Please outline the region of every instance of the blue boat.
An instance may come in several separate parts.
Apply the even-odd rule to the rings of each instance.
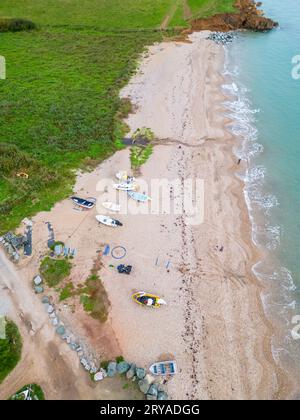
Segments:
[[[133,199],[136,201],[141,202],[146,202],[152,199],[147,195],[140,193],[132,191],[128,191],[128,195]]]
[[[162,376],[175,375],[177,372],[177,366],[176,361],[166,361],[162,362],[158,362],[151,365],[149,369],[152,374]]]

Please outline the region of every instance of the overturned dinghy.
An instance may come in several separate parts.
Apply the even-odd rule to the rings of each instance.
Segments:
[[[76,205],[86,209],[92,209],[95,205],[96,200],[92,199],[83,199],[78,197],[72,196],[71,199]]]
[[[141,305],[149,307],[158,308],[162,305],[166,305],[167,304],[164,300],[157,296],[149,293],[143,292],[138,292],[134,294],[133,293],[132,297],[135,302]]]
[[[149,369],[151,373],[157,376],[159,375],[164,376],[171,375],[175,375],[177,372],[177,366],[176,361],[165,361],[163,362],[158,362],[151,365]]]
[[[128,195],[134,200],[140,202],[145,202],[153,200],[148,196],[148,195],[140,193],[133,191],[128,191]]]
[[[102,224],[112,227],[116,227],[123,226],[123,224],[119,221],[111,218],[104,215],[97,215],[96,218],[97,221]]]
[[[102,205],[105,209],[116,212],[119,212],[121,210],[121,206],[117,204],[110,202],[103,202]]]

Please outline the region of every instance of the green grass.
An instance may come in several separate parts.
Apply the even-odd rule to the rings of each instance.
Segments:
[[[66,259],[54,259],[47,257],[41,262],[40,271],[43,278],[46,282],[49,287],[54,287],[56,286],[70,275],[72,264]]]
[[[193,16],[193,18],[205,18],[221,13],[232,13],[236,11],[234,5],[235,1],[231,0],[187,0]]]
[[[19,361],[21,357],[22,349],[22,340],[17,327],[11,320],[7,320],[6,327],[6,339],[0,339],[0,383],[2,383],[5,378],[15,367]]]
[[[59,299],[61,301],[65,300],[73,296],[74,290],[74,285],[72,283],[68,283],[60,292]]]
[[[31,399],[34,400],[45,400],[45,396],[43,391],[41,387],[39,385],[35,384],[28,384],[23,387],[8,399],[11,400],[24,400],[24,396],[23,392],[29,390],[29,394]]]
[[[0,0],[0,18],[14,18],[27,19],[37,24],[38,29],[26,32],[6,32],[1,34],[1,55],[5,56],[7,65],[7,79],[0,82],[0,234],[17,227],[22,219],[43,210],[50,210],[53,205],[71,193],[75,178],[74,168],[92,168],[119,149],[126,127],[121,120],[131,108],[119,98],[119,91],[127,83],[137,67],[138,58],[146,46],[177,33],[171,29],[178,26],[187,26],[183,19],[183,0],[60,0],[58,5],[57,0]],[[195,13],[202,9],[204,2],[222,10],[224,2],[228,6],[233,0],[214,1],[210,0],[190,0],[190,5]],[[168,32],[158,30],[167,16],[171,16]],[[16,173],[25,171],[29,176],[28,180],[18,178]]]
[[[0,15],[7,17],[21,17],[32,20],[39,25],[75,25],[94,26],[104,29],[115,29],[158,28],[169,10],[173,4],[175,0],[59,0],[59,5],[57,0],[1,0],[0,11]]]
[[[153,151],[153,146],[150,144],[144,147],[142,146],[135,146],[131,147],[131,156],[130,154],[131,165],[132,169],[136,170],[140,168],[143,164],[145,164],[151,155]]]

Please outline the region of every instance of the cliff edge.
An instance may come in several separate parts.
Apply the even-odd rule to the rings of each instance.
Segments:
[[[220,31],[224,32],[234,30],[241,29],[259,31],[268,31],[278,26],[278,23],[264,16],[264,12],[258,8],[263,4],[260,2],[256,2],[253,0],[236,0],[235,6],[238,12],[234,13],[218,14],[209,18],[197,19],[191,21],[192,30],[205,30]]]

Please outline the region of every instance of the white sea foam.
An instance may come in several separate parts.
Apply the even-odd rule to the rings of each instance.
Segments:
[[[281,355],[292,354],[295,342],[292,338],[291,331],[293,327],[291,323],[291,314],[300,313],[300,304],[295,298],[296,286],[291,272],[285,267],[281,267],[275,251],[279,248],[282,232],[281,226],[273,222],[272,214],[280,204],[275,194],[268,190],[267,179],[268,175],[265,167],[256,163],[257,159],[264,151],[263,145],[259,143],[259,135],[256,125],[260,110],[253,107],[249,99],[249,90],[239,81],[239,70],[237,66],[233,66],[228,54],[228,48],[225,46],[225,67],[224,76],[231,81],[223,86],[225,94],[231,97],[225,102],[226,114],[232,121],[229,125],[230,131],[242,140],[234,149],[235,156],[247,161],[247,169],[243,179],[245,183],[244,193],[252,225],[252,238],[255,245],[262,247],[267,251],[267,260],[260,262],[253,267],[253,272],[262,283],[269,285],[263,290],[262,299],[266,314],[273,319],[277,319],[282,327],[282,335],[273,338],[272,349],[275,360],[280,360]]]

